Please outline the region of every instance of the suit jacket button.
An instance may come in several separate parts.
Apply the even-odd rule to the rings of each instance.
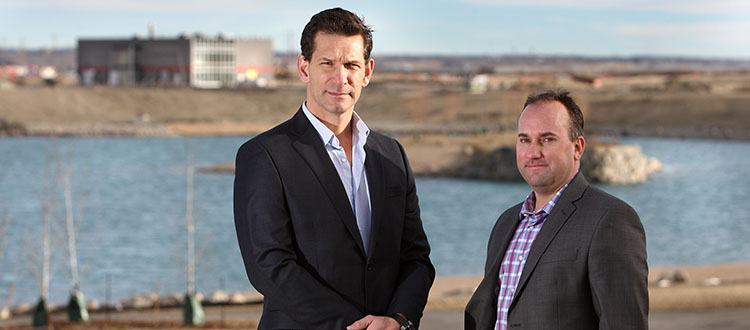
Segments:
[[[368,270],[366,271],[371,271],[375,268],[374,267],[373,265],[367,265],[366,269]]]

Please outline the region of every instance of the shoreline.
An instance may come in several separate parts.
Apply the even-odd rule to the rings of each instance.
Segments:
[[[740,262],[710,265],[659,267],[652,268],[649,273],[649,324],[651,328],[668,330],[717,329],[733,330],[746,329],[750,322],[746,316],[750,311],[750,262]],[[64,307],[50,310],[50,318],[56,329],[88,329],[95,328],[140,329],[165,328],[176,329],[192,329],[196,327],[182,324],[183,311],[181,305],[156,305],[137,309],[109,310],[89,310],[91,321],[84,324],[69,323]],[[453,330],[462,328],[465,307],[482,275],[467,276],[441,276],[436,278],[430,293],[421,323],[423,328],[434,330]],[[263,309],[262,296],[254,291],[257,300],[240,304],[203,304],[206,322],[201,328],[220,329],[256,329]],[[30,329],[31,311],[23,313],[12,313],[6,318],[0,317],[0,326],[12,329]],[[659,286],[659,280],[665,274],[673,274],[678,270],[686,281],[663,288]],[[707,286],[705,279],[718,278],[718,282],[712,279]]]
[[[649,269],[649,282],[650,311],[700,311],[722,309],[750,309],[750,261],[707,265],[656,267]],[[482,275],[457,275],[453,276],[437,276],[432,286],[425,311],[453,311],[462,310],[472,295],[476,287],[482,279]],[[147,294],[137,294],[112,306],[89,307],[89,313],[118,313],[141,312],[146,313],[158,309],[168,310],[181,307],[180,295],[171,294],[161,297]],[[262,295],[256,291],[224,293],[211,292],[204,295],[203,303],[205,308],[215,308],[223,306],[229,308],[261,306],[263,301]],[[33,308],[31,304],[21,304],[8,309],[10,320],[29,316]],[[64,313],[65,305],[60,304],[50,308],[53,313]],[[95,300],[90,300],[86,303],[90,304]],[[138,299],[138,304],[132,303]]]
[[[659,267],[650,268],[648,281],[649,285],[650,311],[697,311],[717,309],[744,308],[750,308],[750,262],[740,262],[719,264]],[[459,307],[465,306],[482,277],[481,275],[458,276],[438,277],[433,285],[427,307],[428,310],[455,310]]]
[[[129,121],[127,122],[105,122],[51,123],[41,122],[24,124],[7,122],[0,126],[0,138],[15,137],[194,137],[251,136],[264,132],[278,124],[274,122],[187,121],[169,122],[149,122]],[[750,129],[724,126],[708,125],[678,126],[615,124],[598,125],[594,124],[587,126],[587,135],[608,140],[616,140],[628,137],[668,138],[687,139],[743,141],[750,141]],[[473,122],[451,123],[406,121],[392,122],[374,120],[369,124],[372,129],[381,133],[397,137],[406,136],[435,135],[452,136],[475,136],[501,134],[514,131],[516,127],[484,122]]]

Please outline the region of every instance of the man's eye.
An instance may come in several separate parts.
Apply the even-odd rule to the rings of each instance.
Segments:
[[[519,142],[524,143],[528,143],[529,141],[529,139],[523,138],[519,140]]]
[[[550,142],[554,141],[554,138],[544,138],[543,141],[546,142]]]

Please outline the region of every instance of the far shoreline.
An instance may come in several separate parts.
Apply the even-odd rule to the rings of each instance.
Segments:
[[[701,265],[655,267],[649,268],[649,281],[650,311],[691,311],[738,308],[750,308],[750,261],[743,262]],[[436,278],[428,300],[428,310],[450,310],[463,309],[483,275],[464,275],[462,276],[440,276]]]
[[[698,311],[722,309],[750,309],[750,260],[741,262],[701,265],[658,267],[650,267],[648,280],[651,311]],[[446,276],[437,276],[431,289],[426,308],[427,311],[455,311],[463,309],[481,280],[483,275],[448,275]],[[225,292],[226,301],[210,301],[217,295],[216,291],[204,293],[204,306],[261,306],[264,297],[254,289],[243,292]],[[154,293],[134,293],[132,297],[115,304],[121,305],[116,311],[149,311],[156,305],[156,299],[150,302],[144,300],[155,299]],[[179,308],[182,304],[174,299],[174,293],[158,298],[160,309]],[[11,307],[14,317],[30,314],[31,306],[27,303]],[[141,302],[139,306],[131,306],[126,302],[138,296]],[[108,307],[90,308],[90,313],[114,308],[113,305]],[[64,309],[65,305],[54,305],[53,310]]]
[[[23,137],[162,137],[249,137],[262,133],[279,123],[209,121],[191,122],[146,123],[136,122],[113,122],[97,123],[93,122],[71,123],[40,123],[17,124],[11,129],[0,127],[0,138]],[[682,126],[668,126],[656,125],[652,126],[620,124],[598,125],[594,124],[586,127],[587,136],[608,140],[618,140],[623,138],[638,137],[662,139],[666,138],[700,140],[717,140],[750,141],[750,129],[721,126],[704,125]],[[374,130],[394,137],[428,135],[463,136],[473,136],[489,134],[501,134],[514,129],[491,123],[435,123],[413,122],[385,122],[374,120],[367,124]]]

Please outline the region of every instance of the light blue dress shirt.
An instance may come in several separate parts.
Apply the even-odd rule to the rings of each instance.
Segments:
[[[344,149],[340,145],[339,141],[332,131],[310,112],[304,102],[302,108],[304,113],[318,133],[337,172],[345,189],[355,216],[364,245],[365,252],[369,254],[369,243],[371,228],[371,208],[367,177],[365,171],[365,164],[366,154],[364,148],[370,130],[355,111],[352,116],[352,164],[350,165]]]

